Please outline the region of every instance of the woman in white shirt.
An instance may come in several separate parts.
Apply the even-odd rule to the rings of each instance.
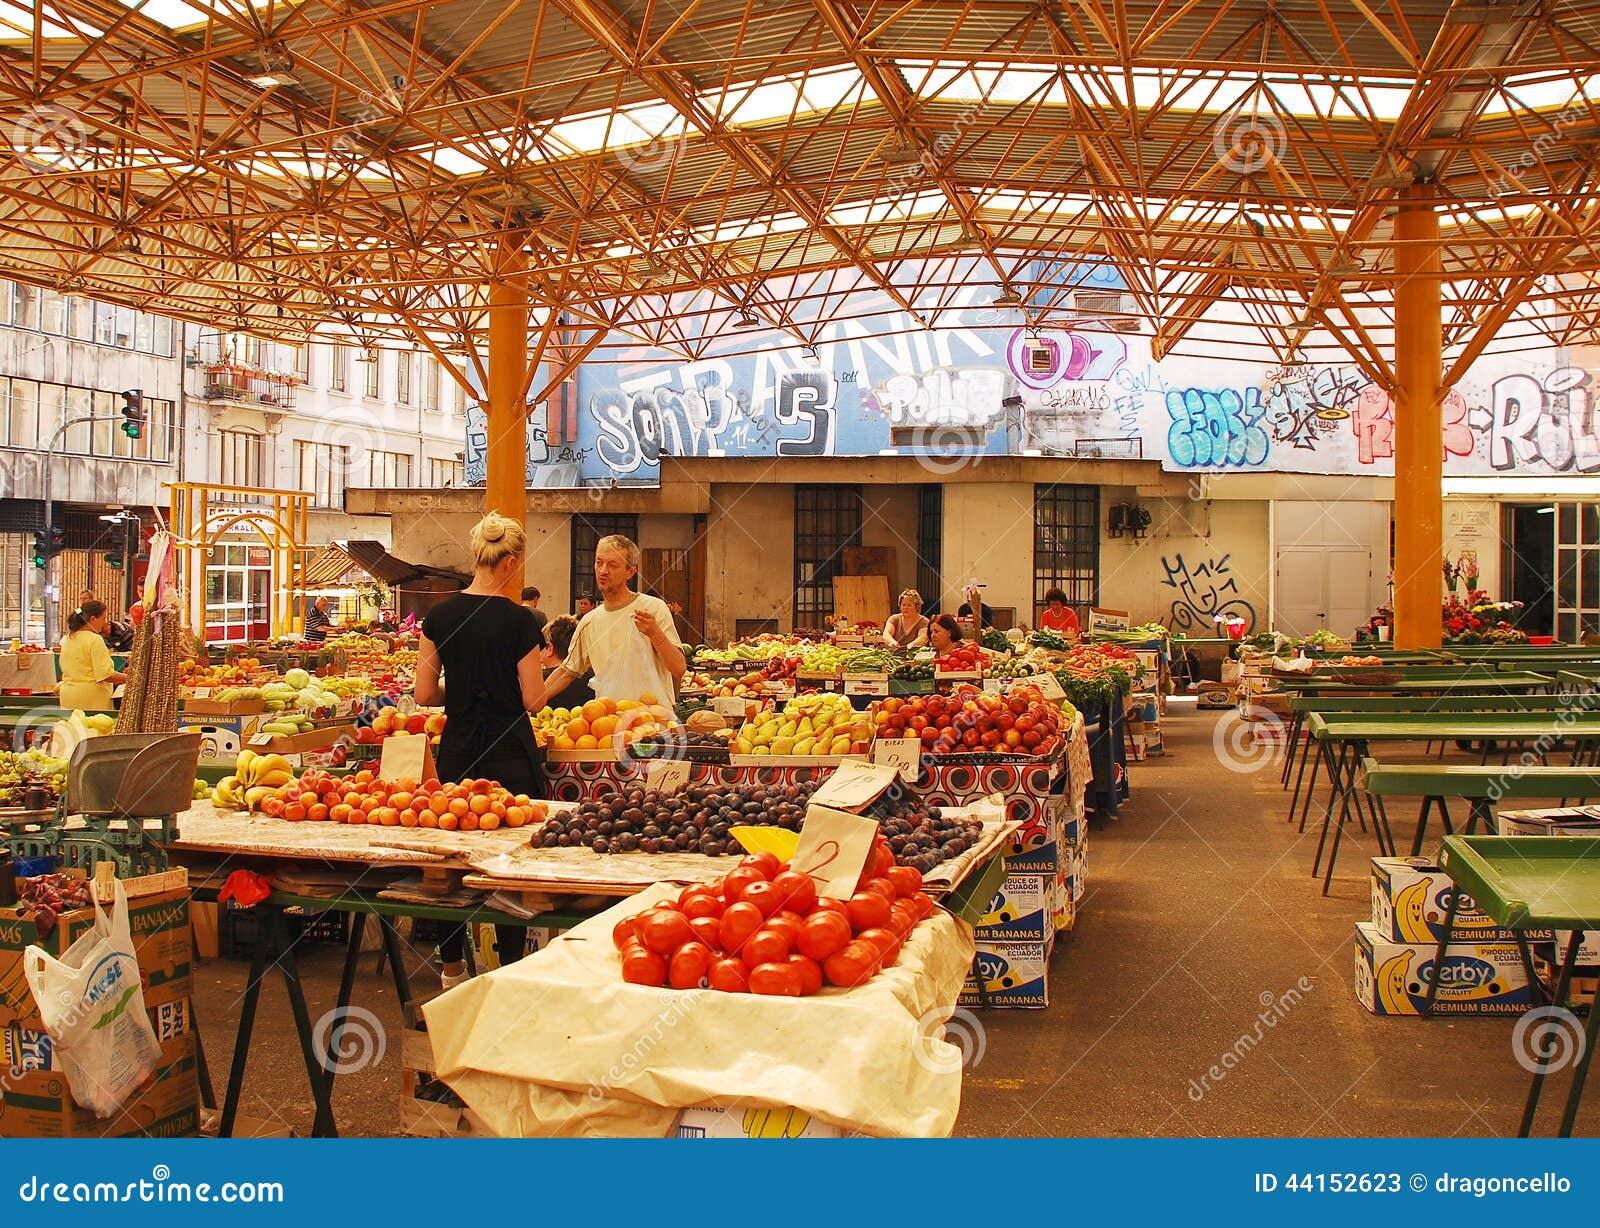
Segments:
[[[921,647],[927,643],[929,620],[921,614],[923,599],[917,590],[908,588],[899,595],[900,612],[887,619],[884,628],[884,636],[891,647],[906,648]]]

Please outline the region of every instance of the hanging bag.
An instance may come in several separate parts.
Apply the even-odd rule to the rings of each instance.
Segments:
[[[145,1009],[139,968],[132,942],[126,893],[121,880],[116,881],[113,910],[109,919],[95,896],[96,923],[57,959],[39,947],[30,945],[23,954],[26,978],[75,1100],[102,1118],[112,1115],[156,1068],[161,1051]]]

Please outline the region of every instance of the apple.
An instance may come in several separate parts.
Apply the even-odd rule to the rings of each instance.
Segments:
[[[431,736],[436,737],[442,734],[445,728],[446,722],[445,716],[441,714],[434,714],[427,717],[424,731]]]
[[[396,712],[392,709],[383,709],[373,718],[372,729],[374,734],[378,739],[387,736],[396,729]]]
[[[426,730],[428,719],[427,713],[415,712],[405,719],[405,732],[412,734],[423,734]]]

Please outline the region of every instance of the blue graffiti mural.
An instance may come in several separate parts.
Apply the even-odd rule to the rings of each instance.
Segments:
[[[1219,390],[1190,388],[1169,390],[1165,397],[1167,412],[1172,421],[1168,431],[1168,449],[1173,463],[1180,468],[1260,467],[1266,461],[1271,441],[1262,423],[1265,413],[1258,388],[1247,388],[1242,395],[1231,387]]]
[[[1256,616],[1252,604],[1240,596],[1237,581],[1231,574],[1230,554],[1210,558],[1192,567],[1180,553],[1175,559],[1161,558],[1165,577],[1160,584],[1178,590],[1169,610],[1168,624],[1174,631],[1197,632],[1202,635],[1217,634],[1216,619],[1244,618],[1247,632],[1253,628]]]

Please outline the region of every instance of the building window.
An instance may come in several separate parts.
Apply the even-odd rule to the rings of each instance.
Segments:
[[[421,405],[425,410],[436,411],[440,410],[440,370],[438,360],[430,357],[424,361],[424,372]]]
[[[795,487],[794,521],[795,529],[793,628],[820,628],[834,613],[833,577],[838,573],[843,549],[860,545],[862,518],[861,494],[859,486],[810,485]]]
[[[143,460],[164,463],[171,461],[174,401],[144,395],[145,421],[138,439],[130,438],[121,428],[121,393],[37,381],[0,378],[0,435],[7,446],[38,451],[54,442],[57,454]],[[66,421],[92,416],[98,420],[70,427],[56,440],[56,432]]]
[[[19,328],[35,329],[39,328],[40,302],[40,290],[22,283],[13,283],[12,308],[12,323]]]
[[[410,487],[412,483],[413,458],[409,454],[375,450],[368,450],[368,486],[376,488],[399,488]]]
[[[266,546],[227,542],[212,547],[206,578],[206,612],[207,638],[232,642],[264,637],[269,620],[271,555]]]
[[[332,391],[343,392],[347,391],[349,354],[348,346],[335,345],[330,348],[330,372],[329,387]]]
[[[1586,634],[1600,633],[1600,503],[1580,503],[1564,502],[1557,504],[1556,539],[1555,636],[1561,642],[1579,643]]]
[[[942,585],[943,487],[935,484],[925,484],[918,487],[917,587],[924,599],[922,612],[929,617],[939,611]],[[898,595],[892,594],[892,607],[898,612]]]
[[[263,457],[263,437],[250,431],[222,431],[214,436],[212,472],[216,475],[216,481],[222,485],[260,488],[264,485],[262,469]]]
[[[575,609],[579,596],[587,594],[598,600],[594,575],[594,555],[597,542],[605,536],[619,534],[638,542],[638,516],[629,514],[573,515],[570,532],[571,548],[569,580],[571,600]],[[641,582],[636,578],[632,583],[636,586]]]
[[[299,344],[291,347],[291,367],[296,377],[303,383],[309,383],[310,375],[310,344]]]
[[[314,506],[325,508],[342,508],[349,461],[349,449],[332,445],[305,441],[295,441],[294,450],[298,489],[312,494]]]
[[[369,398],[375,398],[379,397],[380,377],[380,363],[381,351],[372,350],[364,353],[362,361],[363,371],[363,385],[364,395]]]
[[[396,401],[401,404],[411,404],[411,383],[414,355],[409,352],[401,351],[396,356]]]
[[[44,332],[56,335],[64,335],[67,331],[67,300],[58,291],[43,290],[41,327]]]
[[[1098,603],[1099,523],[1099,488],[1092,485],[1035,485],[1034,608],[1026,619],[1031,625],[1045,604],[1044,594],[1052,588],[1061,588],[1086,627],[1088,608]]]
[[[464,485],[464,463],[454,459],[428,458],[428,484],[431,488],[440,489],[449,487],[458,488]]]

